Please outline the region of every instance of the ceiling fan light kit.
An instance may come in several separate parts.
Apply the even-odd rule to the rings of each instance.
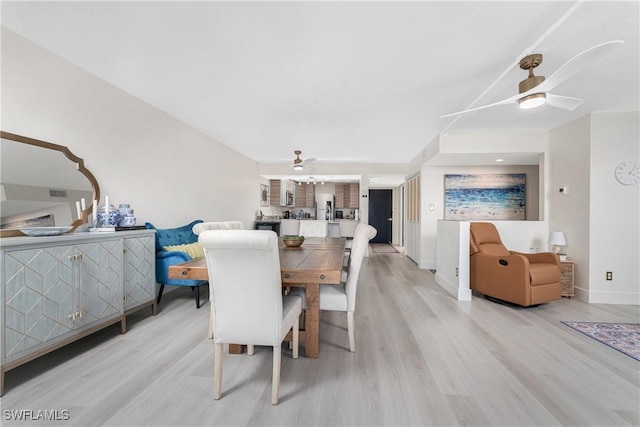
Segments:
[[[542,93],[538,93],[529,95],[518,100],[520,109],[532,109],[540,106],[546,103],[546,94]]]

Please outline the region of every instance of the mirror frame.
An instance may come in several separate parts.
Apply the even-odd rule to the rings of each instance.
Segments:
[[[100,200],[100,191],[98,183],[95,177],[84,165],[84,160],[71,152],[68,147],[19,135],[3,131],[0,131],[0,138],[14,141],[60,152],[72,162],[76,164],[76,169],[88,179],[93,188],[93,200]],[[92,212],[94,204],[90,203],[81,213],[81,218],[77,219],[71,224],[72,228],[69,232],[70,233],[82,225],[88,222],[88,219]],[[9,237],[24,236],[24,234],[17,229],[13,230],[0,229],[0,238]]]

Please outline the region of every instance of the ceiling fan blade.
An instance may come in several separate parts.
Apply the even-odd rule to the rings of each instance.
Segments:
[[[462,114],[487,108],[496,106],[509,104],[517,102],[517,100],[522,96],[519,94],[494,103],[460,111],[440,116],[440,118],[444,118]]]
[[[547,92],[546,96],[546,100],[548,104],[554,107],[561,108],[567,110],[572,111],[578,107],[583,103],[582,99],[578,98],[556,95]]]
[[[615,40],[596,45],[576,55],[565,63],[539,85],[530,90],[536,92],[545,92],[549,91],[569,78],[577,73],[590,66],[593,62],[598,60],[610,53],[625,43],[621,40]]]
[[[314,158],[310,158],[305,160],[304,161],[305,165],[306,164],[316,161],[316,159]]]

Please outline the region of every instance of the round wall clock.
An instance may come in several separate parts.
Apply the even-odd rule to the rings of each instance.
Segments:
[[[640,180],[640,170],[637,162],[633,161],[623,161],[616,166],[615,171],[615,176],[617,180],[620,184],[629,186],[637,184]]]

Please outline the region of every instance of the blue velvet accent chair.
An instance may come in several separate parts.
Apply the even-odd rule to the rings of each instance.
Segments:
[[[198,236],[192,232],[193,225],[204,222],[201,220],[196,220],[182,227],[167,229],[159,229],[149,222],[145,223],[145,228],[156,230],[155,236],[156,258],[156,280],[160,287],[157,298],[157,304],[161,303],[160,302],[165,285],[174,286],[190,286],[195,293],[196,307],[200,309],[200,297],[199,286],[209,281],[195,280],[169,279],[168,274],[168,268],[172,265],[183,263],[193,258],[185,252],[179,251],[165,251],[163,247],[170,246],[188,244],[194,243],[198,241]]]

